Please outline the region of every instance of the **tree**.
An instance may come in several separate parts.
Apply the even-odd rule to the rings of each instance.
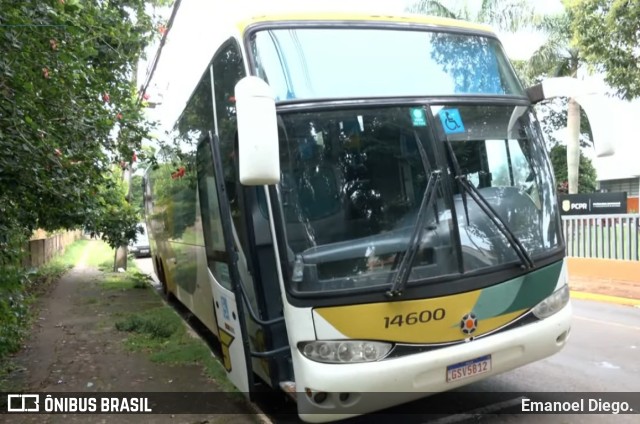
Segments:
[[[558,192],[563,193],[568,193],[567,180],[566,147],[557,143],[550,151],[550,157],[554,171]],[[578,193],[591,193],[595,191],[597,179],[596,171],[590,159],[580,152],[580,174],[578,184]]]
[[[526,87],[532,86],[536,83],[535,78],[529,74],[529,65],[527,60],[511,60],[512,65],[516,73],[522,84]]]
[[[139,211],[134,204],[128,202],[126,196],[129,188],[126,181],[122,177],[124,171],[119,167],[113,167],[101,185],[94,190],[92,203],[86,205],[90,218],[85,223],[85,228],[94,235],[100,234],[101,238],[105,241],[114,249],[127,244],[130,240],[134,240],[138,232],[137,224],[140,220]]]
[[[571,16],[565,13],[549,16],[545,16],[538,27],[548,36],[546,42],[534,53],[529,61],[529,75],[553,77],[565,76],[576,77],[581,61],[580,50],[571,43],[571,35],[568,29],[571,23]],[[574,98],[570,98],[567,107],[567,169],[568,177],[569,193],[578,193],[580,147],[579,141],[580,135],[580,125],[581,108]]]
[[[640,96],[640,52],[638,48],[640,44],[640,2],[627,0],[570,0],[565,2],[572,15],[571,30],[577,47],[582,53],[586,61],[605,72],[605,80],[613,87],[617,88],[620,95],[628,99]]]
[[[557,133],[561,130],[567,128],[567,114],[568,98],[554,98],[540,103],[536,107],[539,120],[547,142],[548,151],[557,144],[564,144],[564,140],[559,139]],[[581,107],[579,144],[581,148],[589,148],[593,147],[593,138],[589,122],[588,117]]]
[[[455,8],[448,7],[447,3],[454,3],[441,0],[419,0],[407,9],[411,12],[482,23],[495,26],[499,29],[513,32],[521,28],[526,27],[532,24],[534,16],[534,11],[529,1],[525,0],[482,0],[480,7],[473,11],[469,6],[469,2],[465,1],[462,5]],[[459,1],[454,4],[459,5]]]
[[[144,213],[143,209],[144,205],[143,194],[143,177],[140,175],[135,175],[131,177],[131,194],[130,203],[136,210],[141,217]]]
[[[0,0],[0,157],[0,244],[0,264],[9,245],[13,246],[37,227],[50,230],[88,226],[109,237],[110,244],[131,232],[121,226],[131,221],[127,209],[112,208],[106,200],[111,195],[100,190],[109,190],[113,163],[128,163],[151,127],[143,117],[142,105],[138,102],[134,79],[136,66],[145,48],[156,34],[158,22],[147,14],[147,5],[165,3],[167,0],[65,0]],[[109,220],[101,219],[106,209],[112,213]],[[95,227],[99,223],[113,227]]]

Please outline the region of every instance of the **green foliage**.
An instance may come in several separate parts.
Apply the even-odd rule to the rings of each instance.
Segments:
[[[559,144],[550,149],[550,157],[553,168],[558,191],[562,193],[566,193],[568,189],[567,160],[566,146]],[[593,193],[596,189],[597,178],[596,171],[590,159],[580,152],[578,188],[578,193]]]
[[[511,63],[519,79],[525,88],[535,84],[535,80],[530,76],[528,65],[528,61],[524,60],[511,60]]]
[[[168,339],[180,328],[181,324],[175,313],[169,308],[161,307],[149,310],[143,313],[130,315],[127,317],[116,322],[115,326],[118,331],[131,332],[148,335],[152,339]]]
[[[28,332],[32,318],[30,306],[37,296],[48,288],[50,283],[58,278],[77,262],[79,256],[86,242],[80,241],[68,247],[63,255],[56,258],[48,264],[37,270],[24,270],[20,266],[4,264],[0,277],[0,362],[7,356],[19,350]]]
[[[104,183],[96,188],[94,192],[94,197],[87,202],[89,214],[85,221],[85,227],[93,236],[97,234],[113,249],[126,244],[131,240],[135,239],[140,230],[136,225],[140,220],[138,208],[127,201],[126,196],[128,188],[119,171],[116,169],[111,172],[110,179],[104,179]]]
[[[85,260],[86,266],[96,268],[101,271],[111,271],[113,267],[114,250],[106,243],[100,241],[92,242],[91,243],[91,253]]]
[[[133,208],[137,211],[140,216],[143,216],[143,209],[144,205],[143,196],[143,177],[140,175],[134,175],[131,179],[131,189],[129,202]]]
[[[537,25],[537,30],[543,33],[546,37],[545,43],[535,51],[529,61],[528,66],[528,74],[530,78],[541,79],[545,77],[551,77],[568,76],[575,77],[581,62],[581,54],[579,50],[572,42],[570,33],[568,29],[572,20],[572,16],[570,12],[564,12],[559,14],[544,16]]]
[[[0,322],[3,322],[0,326],[0,358],[3,358],[19,349],[28,327],[24,324],[28,322],[28,300],[27,289],[31,285],[31,281],[26,273],[20,272],[17,268],[12,268],[8,272],[4,272],[0,278]]]
[[[166,3],[166,0],[124,0],[112,1],[90,0],[0,0],[0,146],[0,234],[10,234],[5,238],[18,239],[36,228],[50,229],[82,227],[89,221],[101,233],[105,233],[110,241],[121,243],[125,235],[132,235],[125,227],[130,223],[132,212],[113,199],[108,172],[113,162],[128,162],[150,129],[143,117],[143,106],[136,101],[135,71],[143,50],[157,33],[154,29],[158,23],[145,12],[149,4]],[[1,249],[0,256],[6,257],[5,250]]]
[[[567,140],[561,140],[556,137],[558,131],[567,127],[567,120],[568,98],[554,98],[556,99],[547,100],[536,105],[537,114],[540,120],[540,124],[547,139],[547,145],[550,149],[557,144],[562,144]],[[581,148],[591,148],[593,144],[593,138],[588,118],[584,109],[580,109],[580,144]]]
[[[549,77],[577,77],[578,70],[582,63],[582,56],[578,47],[572,42],[569,28],[573,18],[573,13],[570,10],[553,15],[544,16],[537,25],[537,29],[546,35],[546,41],[533,54],[526,66],[526,74],[530,79],[539,80]],[[571,147],[570,152],[577,151],[581,145],[588,144],[592,138],[588,122],[578,103],[562,99],[557,101],[547,102],[562,107],[562,113],[558,113],[557,108],[550,107],[545,111],[549,118],[542,121],[548,136],[553,139],[553,130],[565,125],[567,129],[567,138],[566,143]],[[571,192],[580,191],[582,166],[579,166],[572,161],[572,168],[567,170],[567,179]],[[576,117],[569,127],[568,114]],[[544,109],[546,105],[541,105],[537,109]],[[566,170],[567,163],[565,158],[564,165]]]
[[[180,176],[174,163],[164,163],[159,165],[149,175],[153,185],[155,212],[151,219],[163,222],[163,227],[171,237],[181,237],[186,229],[195,223],[196,213],[196,186],[195,153],[182,153],[183,159],[184,166],[177,168],[186,170],[184,176]]]
[[[618,89],[620,95],[626,98],[634,98],[640,96],[640,74],[638,46],[640,45],[640,2],[628,0],[571,0],[565,2],[573,16],[571,27],[573,37],[586,61],[605,72],[605,80],[612,86]]]
[[[236,388],[227,379],[225,370],[219,362],[212,356],[210,348],[200,339],[190,334],[186,329],[180,317],[167,305],[124,317],[116,322],[116,330],[131,333],[125,343],[126,347],[133,351],[143,351],[149,354],[151,360],[155,362],[176,365],[198,364],[204,367],[205,373],[219,384],[225,392],[237,392]]]

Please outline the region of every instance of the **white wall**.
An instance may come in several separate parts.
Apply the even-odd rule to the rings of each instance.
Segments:
[[[604,119],[609,127],[606,133],[615,146],[615,152],[612,156],[604,157],[591,157],[597,172],[597,178],[601,181],[605,180],[624,179],[640,176],[640,136],[636,125],[640,125],[640,99],[629,101],[615,99],[612,106],[608,105],[599,110],[599,119]],[[602,76],[591,76],[584,79],[600,87],[602,91],[608,93],[614,98],[614,93],[603,81]]]

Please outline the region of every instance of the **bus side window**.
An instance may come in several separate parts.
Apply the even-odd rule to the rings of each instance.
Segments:
[[[237,127],[235,103],[235,84],[245,76],[244,66],[240,49],[235,39],[230,39],[216,55],[213,60],[213,71],[217,124],[223,170],[228,199],[231,210],[231,215],[242,246],[246,253],[246,228],[240,207],[239,190],[236,172],[236,158],[237,152],[235,148]]]
[[[226,250],[223,235],[218,196],[211,153],[206,143],[201,143],[198,149],[198,182],[203,231],[205,240],[207,260],[210,269],[218,282],[224,287],[231,290],[231,283],[226,258],[218,253]]]

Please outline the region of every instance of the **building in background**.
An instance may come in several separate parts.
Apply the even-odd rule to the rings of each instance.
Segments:
[[[618,107],[613,110],[607,110],[602,112],[610,115],[611,127],[609,136],[614,138],[615,153],[611,156],[593,158],[593,163],[596,170],[600,191],[611,192],[627,192],[627,207],[629,213],[640,213],[639,197],[640,191],[640,139],[635,128],[636,121],[640,115],[640,98],[633,101],[620,101]]]

